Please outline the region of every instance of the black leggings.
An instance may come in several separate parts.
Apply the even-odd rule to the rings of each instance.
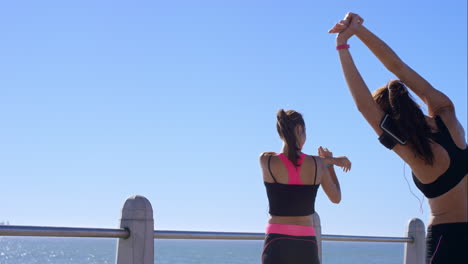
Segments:
[[[468,223],[450,223],[448,224],[442,224],[430,226],[428,228],[426,243],[426,264],[464,264],[468,263],[468,254],[467,250],[468,246]]]
[[[318,256],[318,248],[315,236],[294,236],[279,234],[267,234],[265,239],[263,252],[262,255],[262,264],[319,264],[320,262]]]

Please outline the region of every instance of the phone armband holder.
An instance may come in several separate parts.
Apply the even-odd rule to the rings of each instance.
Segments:
[[[386,113],[380,124],[380,128],[381,128],[383,132],[378,139],[379,139],[380,143],[390,150],[394,148],[396,144],[398,144],[405,145],[407,142],[406,138],[400,135],[400,134],[394,120],[387,114]]]
[[[397,141],[390,135],[384,131],[380,137],[378,139],[382,145],[391,150],[394,148],[397,143]]]

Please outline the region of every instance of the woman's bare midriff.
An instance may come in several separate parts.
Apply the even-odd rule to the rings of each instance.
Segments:
[[[466,174],[462,181],[459,182],[453,189],[446,193],[438,197],[434,198],[428,200],[431,210],[431,216],[429,220],[429,225],[433,225],[449,223],[468,222],[468,203],[467,199],[468,185],[468,178]]]
[[[290,216],[270,216],[269,223],[272,224],[283,224],[294,225],[309,226],[313,226],[313,219],[312,215],[307,215],[309,216],[294,216],[296,217]]]

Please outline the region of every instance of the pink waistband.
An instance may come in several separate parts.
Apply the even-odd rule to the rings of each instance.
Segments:
[[[313,226],[287,225],[289,224],[267,224],[266,230],[266,234],[281,234],[295,236],[315,236],[316,234]]]

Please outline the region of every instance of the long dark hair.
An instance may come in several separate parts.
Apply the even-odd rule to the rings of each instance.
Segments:
[[[305,124],[302,115],[298,112],[293,110],[289,110],[285,111],[284,109],[280,109],[277,113],[277,122],[276,124],[277,130],[281,138],[285,140],[287,144],[288,148],[287,158],[292,161],[295,166],[299,166],[297,162],[299,158],[299,149],[297,140],[295,132],[295,128],[300,125],[305,131]]]
[[[409,93],[407,88],[400,80],[392,80],[385,86],[380,88],[375,91],[373,97],[377,104],[381,107],[383,111],[391,116],[395,121],[397,128],[407,139],[408,144],[412,149],[416,156],[424,160],[426,164],[433,165],[434,155],[431,148],[432,136],[431,129],[427,123],[424,115],[420,107],[413,99]]]

